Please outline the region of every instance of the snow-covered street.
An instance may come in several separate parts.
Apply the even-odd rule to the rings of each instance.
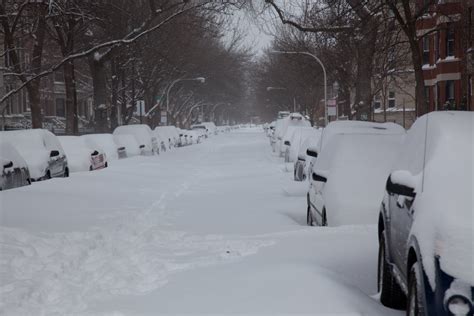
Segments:
[[[273,154],[261,128],[248,128],[212,137],[201,144],[178,149],[158,156],[114,160],[107,169],[94,172],[75,173],[69,178],[59,178],[0,193],[0,315],[96,315],[217,314],[235,313],[250,314],[283,314],[398,315],[402,313],[382,306],[376,297],[377,259],[378,243],[376,226],[306,227],[306,184],[292,181],[292,169]]]

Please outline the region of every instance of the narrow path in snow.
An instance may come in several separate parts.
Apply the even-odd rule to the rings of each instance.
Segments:
[[[273,154],[262,132],[255,128],[213,137],[200,145],[183,148],[155,157],[137,157],[112,163],[110,168],[98,172],[75,174],[69,179],[57,179],[1,193],[1,220],[0,243],[1,257],[0,314],[12,315],[63,314],[134,314],[219,313],[337,313],[373,315],[399,314],[384,308],[369,296],[375,293],[376,261],[376,227],[309,228],[305,226],[305,185],[293,182],[287,168]]]

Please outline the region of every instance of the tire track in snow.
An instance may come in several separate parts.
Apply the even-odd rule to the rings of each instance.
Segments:
[[[2,284],[0,286],[0,315],[58,315],[87,313],[88,302],[112,297],[116,295],[139,295],[156,289],[166,284],[171,274],[195,268],[234,261],[257,252],[259,248],[273,244],[271,240],[242,238],[236,237],[232,238],[215,235],[201,236],[173,230],[168,220],[177,214],[167,207],[168,202],[180,197],[204,175],[198,168],[182,181],[160,193],[159,198],[152,202],[149,207],[112,218],[107,224],[87,232],[53,233],[32,234],[21,230],[2,227],[0,231],[0,267]],[[212,154],[211,146],[206,146],[208,150],[200,155]]]

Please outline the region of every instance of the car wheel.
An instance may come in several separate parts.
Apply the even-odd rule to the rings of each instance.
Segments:
[[[89,171],[93,171],[93,169],[92,164],[89,168]]]
[[[423,302],[421,283],[421,277],[422,275],[421,271],[421,267],[419,263],[415,262],[411,267],[408,281],[408,295],[407,316],[421,316],[425,315],[425,310]]]
[[[51,177],[52,179],[51,174],[49,170],[46,172],[45,179],[47,180],[51,179]]]
[[[108,162],[106,162],[104,166],[106,169],[108,166]]]
[[[406,297],[398,283],[396,281],[388,264],[386,256],[385,239],[382,233],[379,243],[378,266],[377,276],[378,290],[380,293],[380,300],[382,304],[388,307],[398,309],[403,309],[406,303]]]
[[[64,171],[63,177],[66,177],[64,178],[69,177],[69,169],[66,167]]]

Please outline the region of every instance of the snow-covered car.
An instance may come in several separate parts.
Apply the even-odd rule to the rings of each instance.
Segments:
[[[88,146],[92,148],[101,148],[106,155],[107,159],[109,163],[114,160],[121,158],[124,154],[126,157],[126,150],[123,146],[119,146],[115,141],[112,134],[104,133],[102,134],[89,134],[81,136],[85,141]]]
[[[392,123],[379,123],[348,121],[331,122],[323,131],[320,141],[318,156],[312,167],[310,181],[310,185],[307,196],[307,225],[329,225],[334,226],[350,224],[376,224],[377,216],[384,191],[383,187],[395,158],[398,154],[406,133],[402,126]]]
[[[127,125],[119,126],[114,130],[113,135],[121,135],[125,134],[134,136],[138,143],[141,150],[141,155],[150,155],[159,154],[159,144],[158,140],[148,125],[142,124],[135,124],[133,125]]]
[[[317,157],[317,150],[313,149],[317,147],[322,133],[322,129],[313,129],[312,134],[306,138],[299,147],[296,159],[294,165],[294,181],[305,181],[308,177],[308,170],[311,169],[314,162]],[[308,149],[310,150],[308,155]]]
[[[279,118],[277,119],[282,119],[289,116],[290,115],[290,111],[279,111],[277,117]]]
[[[287,129],[291,126],[298,127],[311,127],[311,123],[302,115],[298,113],[291,113],[290,115],[284,118],[277,121],[275,128],[275,132],[272,138],[273,142],[274,151],[280,155],[280,157],[283,157],[283,153],[281,152],[281,148],[283,145],[283,138],[286,133]]]
[[[94,147],[87,143],[83,137],[77,136],[57,136],[68,158],[68,163],[70,172],[91,171],[105,168],[108,166],[106,154],[98,145]]]
[[[202,122],[201,125],[204,125],[206,128],[208,132],[208,135],[217,135],[217,128],[214,122]]]
[[[201,136],[194,130],[185,130],[184,133],[186,140],[187,138],[187,143],[188,145],[197,144],[201,142]]]
[[[37,181],[49,179],[53,177],[69,177],[68,161],[63,149],[56,136],[47,130],[41,129],[31,129],[29,130],[22,130],[1,132],[0,140],[6,141],[13,145],[27,163],[31,181]]]
[[[382,303],[387,306],[400,308],[407,307],[407,315],[473,315],[474,288],[473,221],[474,217],[473,192],[474,166],[474,112],[432,112],[417,119],[407,134],[406,140],[389,176],[386,185],[386,194],[381,206],[378,228],[379,244],[378,282]]]
[[[192,131],[193,130],[200,131],[205,138],[207,138],[209,136],[210,132],[207,126],[203,124],[195,124],[191,126]]]
[[[316,129],[311,127],[292,127],[294,126],[288,128],[286,133],[283,139],[283,145],[281,150],[284,150],[283,156],[285,162],[294,162],[296,161],[300,146],[305,141],[307,137],[314,136]]]
[[[0,139],[0,166],[2,170],[0,178],[0,191],[14,188],[24,186],[31,184],[29,172],[27,164],[25,160],[21,156],[15,148],[9,143]]]
[[[124,158],[128,157],[137,156],[141,154],[141,151],[140,146],[134,136],[127,134],[122,134],[118,135],[113,135],[114,140],[115,142],[119,147],[120,148],[124,148],[125,154],[121,156],[120,154],[118,158]]]
[[[162,140],[164,141],[167,148],[170,149],[177,146],[179,135],[179,134],[174,126],[157,126],[159,127],[155,127],[154,132],[155,134],[159,135]]]

